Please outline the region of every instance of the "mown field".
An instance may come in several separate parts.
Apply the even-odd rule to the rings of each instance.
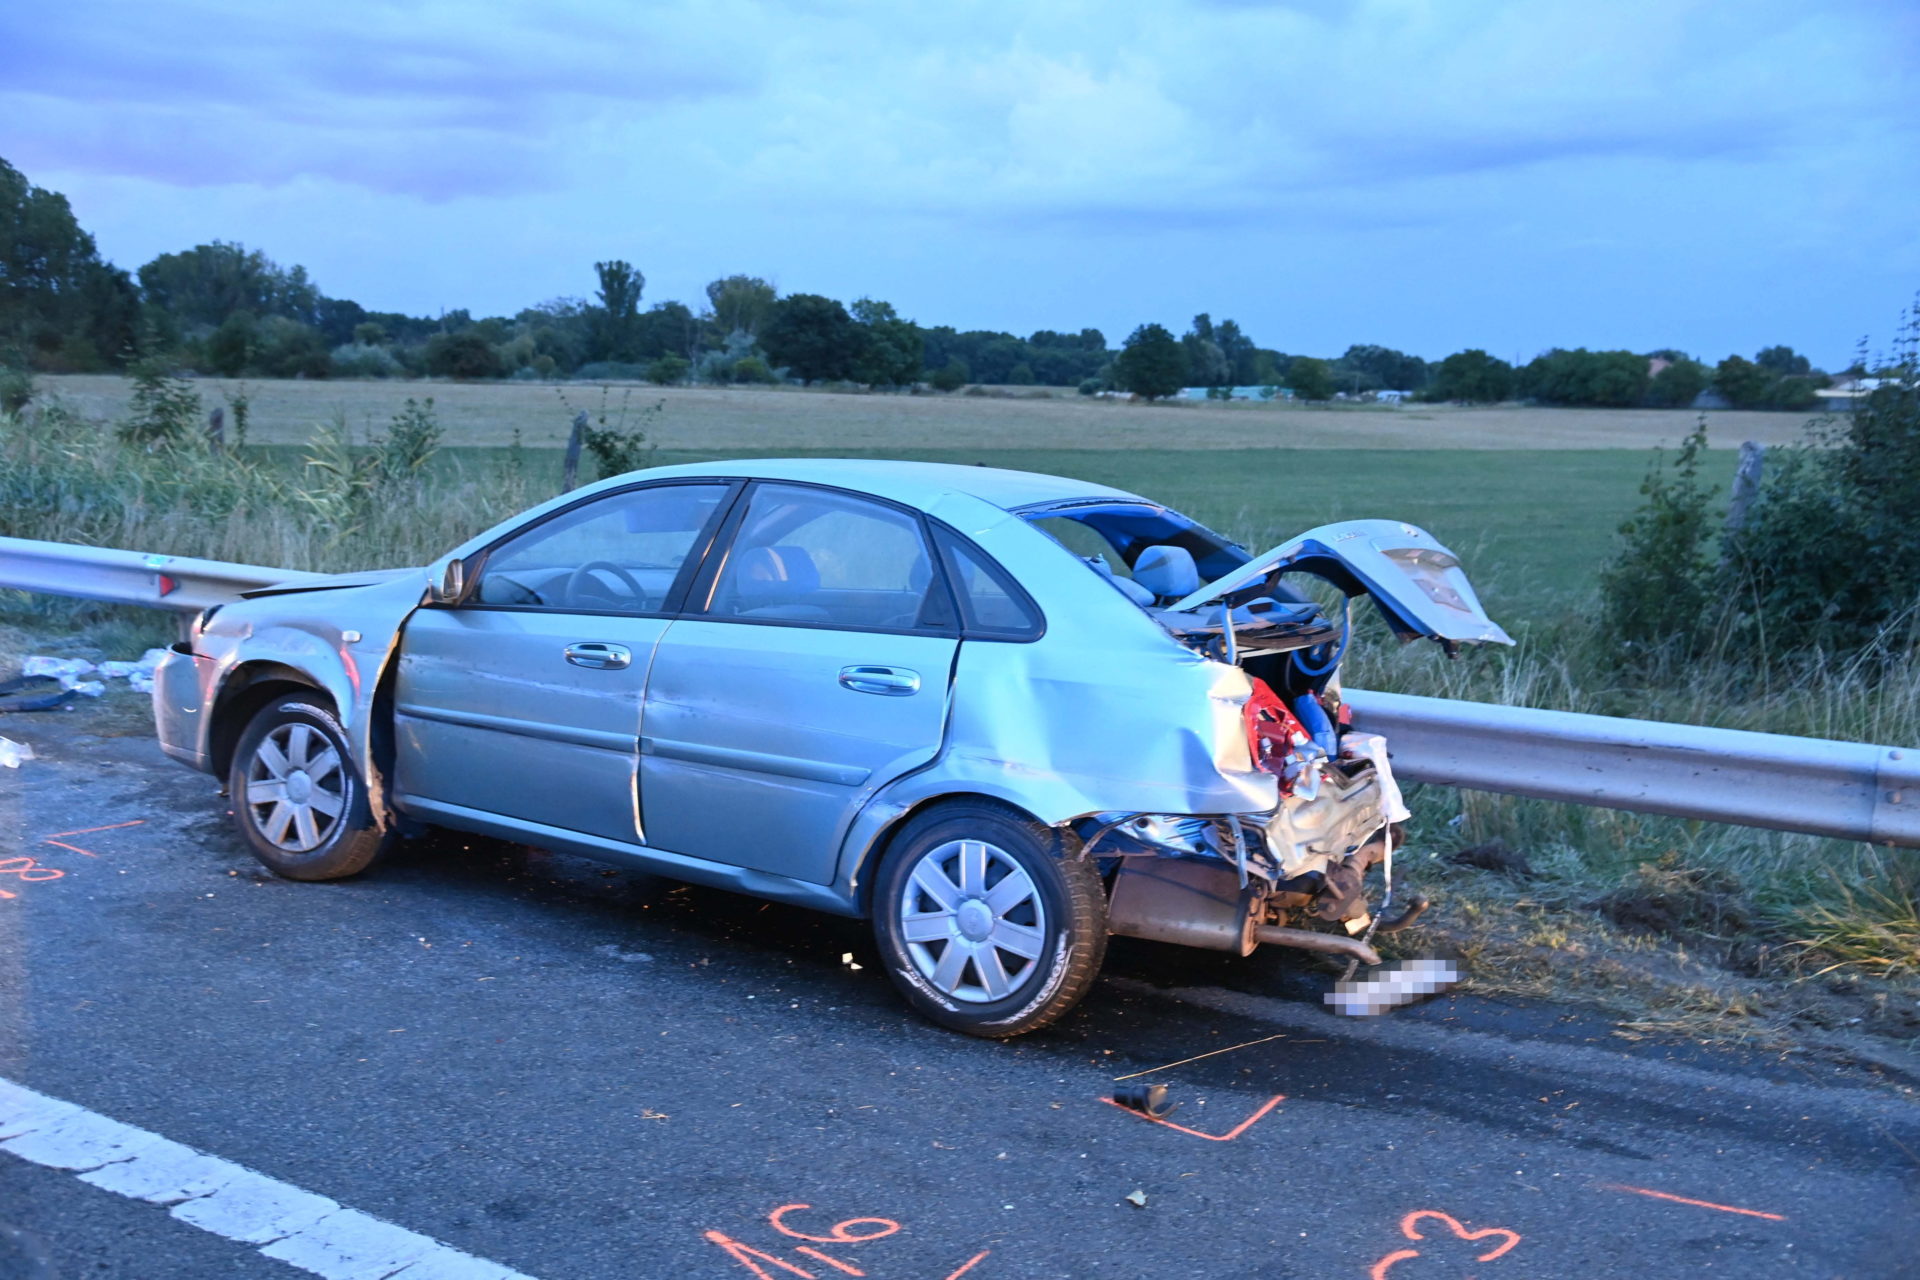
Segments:
[[[1530,407],[1366,406],[1194,402],[1142,404],[1077,396],[1069,390],[1030,388],[986,395],[859,394],[795,388],[662,388],[620,385],[605,389],[605,405],[664,403],[657,439],[663,448],[752,456],[801,450],[875,453],[922,449],[1186,450],[1420,448],[1497,450],[1642,449],[1678,442],[1693,426],[1696,415],[1684,410],[1539,409]],[[516,430],[525,446],[562,445],[575,410],[599,412],[604,400],[600,384],[464,383],[384,381],[273,381],[247,384],[252,404],[250,438],[261,443],[299,443],[338,413],[356,430],[381,427],[408,397],[433,397],[452,444],[508,446]],[[42,377],[42,385],[87,415],[110,420],[124,416],[131,385],[110,374]],[[1771,444],[1797,440],[1803,418],[1790,414],[1724,411],[1711,414],[1714,436],[1733,444],[1749,439]],[[196,382],[209,408],[237,384],[202,378]]]

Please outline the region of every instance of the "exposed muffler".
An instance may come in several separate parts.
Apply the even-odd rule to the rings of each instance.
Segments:
[[[1109,933],[1248,955],[1262,942],[1354,959],[1369,966],[1381,963],[1378,954],[1362,940],[1332,934],[1260,923],[1262,900],[1251,885],[1243,888],[1234,869],[1197,860],[1169,858],[1137,859],[1124,860],[1116,876],[1109,904]]]

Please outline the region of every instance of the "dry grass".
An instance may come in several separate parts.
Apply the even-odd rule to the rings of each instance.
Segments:
[[[1081,397],[1067,389],[1033,389],[1007,396],[869,394],[788,388],[667,388],[616,386],[613,401],[630,393],[634,404],[666,401],[656,440],[665,449],[746,456],[802,450],[1042,449],[1073,450],[1306,448],[1623,449],[1638,451],[1679,442],[1698,416],[1687,410],[1600,410],[1434,406],[1308,406],[1250,403],[1137,404]],[[425,381],[264,381],[250,384],[252,443],[302,444],[338,411],[357,429],[382,428],[408,397],[433,396],[450,445],[508,445],[516,429],[527,446],[563,445],[571,415],[552,385],[521,383],[468,384]],[[44,376],[40,384],[89,417],[113,420],[125,414],[130,382],[113,375]],[[1717,442],[1789,443],[1799,440],[1806,418],[1801,414],[1723,411],[1708,415]],[[599,386],[567,383],[561,388],[576,408],[598,408]],[[202,394],[209,407],[220,401],[221,380],[202,379]]]

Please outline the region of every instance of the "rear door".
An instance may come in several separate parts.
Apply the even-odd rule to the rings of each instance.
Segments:
[[[396,782],[403,808],[453,820],[475,814],[629,842],[642,840],[637,771],[643,693],[653,652],[716,529],[733,486],[721,481],[642,486],[597,496],[510,537],[487,552],[468,600],[458,607],[422,607],[403,632],[396,677]]]
[[[751,486],[731,522],[736,530],[692,589],[684,616],[670,624],[654,656],[648,687],[640,764],[642,812],[648,843],[680,854],[830,884],[841,837],[858,808],[881,785],[934,759],[942,744],[958,633],[952,603],[919,514],[835,489],[764,482]]]

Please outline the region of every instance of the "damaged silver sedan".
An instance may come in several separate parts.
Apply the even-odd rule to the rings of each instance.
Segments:
[[[155,674],[156,719],[165,752],[226,781],[239,834],[265,866],[297,880],[358,874],[395,837],[430,825],[475,832],[871,921],[884,966],[911,1006],[938,1023],[979,1036],[1010,1037],[1054,1022],[1088,992],[1113,933],[1246,953],[1262,942],[1377,960],[1364,879],[1391,858],[1405,810],[1382,739],[1348,730],[1337,673],[1363,595],[1403,639],[1505,644],[1449,551],[1416,527],[1377,519],[1329,525],[1255,556],[1162,504],[1071,479],[973,467],[876,461],[780,460],[675,466],[628,474],[564,495],[481,535],[427,568],[296,581],[204,613]],[[1323,583],[1324,606],[1292,584]]]

